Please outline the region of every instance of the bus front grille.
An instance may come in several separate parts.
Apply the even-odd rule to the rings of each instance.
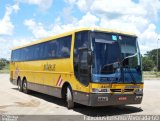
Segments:
[[[111,92],[121,92],[121,89],[110,89]]]
[[[133,89],[124,89],[124,92],[133,92],[135,90]]]
[[[116,93],[126,93],[133,92],[135,90],[133,89],[110,89],[111,92]]]

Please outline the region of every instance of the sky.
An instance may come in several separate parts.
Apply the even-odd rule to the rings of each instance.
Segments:
[[[5,58],[10,59],[10,54],[13,47],[27,44],[38,39],[50,36],[78,28],[87,27],[92,27],[119,30],[126,32],[130,32],[134,33],[138,36],[138,40],[140,48],[142,54],[144,54],[148,51],[160,47],[160,0],[0,0],[0,58]]]

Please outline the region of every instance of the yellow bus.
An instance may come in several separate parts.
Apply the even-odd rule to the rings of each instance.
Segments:
[[[66,100],[68,109],[74,108],[74,102],[89,106],[104,106],[115,105],[136,104],[140,104],[142,100],[143,96],[143,90],[142,67],[141,57],[137,39],[138,39],[136,35],[130,33],[126,33],[119,31],[108,30],[104,29],[90,28],[82,28],[47,38],[40,40],[24,46],[14,48],[11,53],[10,74],[10,79],[11,83],[17,85],[19,90],[23,92],[27,93],[31,90],[57,97],[62,98]]]

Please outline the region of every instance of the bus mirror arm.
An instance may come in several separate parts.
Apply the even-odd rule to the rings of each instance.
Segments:
[[[88,65],[91,66],[91,65],[94,66],[94,53],[92,51],[88,51],[88,57],[87,55]]]
[[[92,63],[92,52],[90,51],[88,51],[87,59],[88,63],[88,65],[91,65]]]
[[[89,51],[87,47],[82,47],[84,48],[79,48],[78,51],[80,52],[87,51],[87,63],[90,67],[91,66],[94,56],[93,52],[90,50]]]

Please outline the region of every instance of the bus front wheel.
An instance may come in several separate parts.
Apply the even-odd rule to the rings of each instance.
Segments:
[[[67,88],[67,92],[66,96],[67,104],[68,109],[72,109],[74,107],[73,96],[71,88],[68,86]]]

